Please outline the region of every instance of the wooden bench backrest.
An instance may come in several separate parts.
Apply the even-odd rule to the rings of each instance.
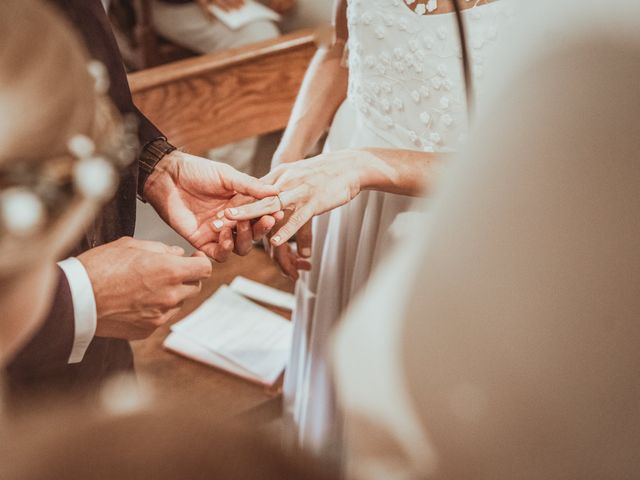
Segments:
[[[317,39],[326,37],[326,27],[318,29],[304,30],[248,46],[180,61],[130,74],[129,80],[136,105],[174,144],[193,154],[204,154],[208,149],[228,144],[246,138],[280,130],[285,127],[305,72],[311,59],[317,48]]]

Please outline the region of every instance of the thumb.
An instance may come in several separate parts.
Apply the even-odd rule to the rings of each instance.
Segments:
[[[234,170],[229,173],[228,181],[235,192],[253,197],[259,199],[271,196],[278,195],[279,189],[275,186],[266,184],[258,179],[246,174]]]

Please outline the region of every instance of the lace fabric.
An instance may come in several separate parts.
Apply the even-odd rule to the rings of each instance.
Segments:
[[[465,140],[467,117],[460,47],[455,19],[453,13],[422,15],[413,11],[401,0],[350,0],[347,11],[349,30],[349,65],[350,75],[348,97],[365,124],[383,138],[397,147],[432,152],[456,151]],[[505,0],[467,9],[463,13],[468,29],[470,54],[475,85],[482,84],[484,62],[488,49],[499,37],[500,26],[512,15],[512,9]]]

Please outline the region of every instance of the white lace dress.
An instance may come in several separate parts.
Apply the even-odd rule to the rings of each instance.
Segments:
[[[454,152],[466,134],[466,109],[458,35],[454,14],[417,15],[400,0],[350,0],[348,8],[349,42],[349,80],[348,97],[335,116],[325,149],[329,151],[349,148],[374,147],[420,150],[428,152]],[[331,449],[339,447],[340,419],[335,407],[327,363],[327,350],[331,331],[350,300],[366,282],[371,271],[390,246],[389,229],[398,215],[410,209],[412,198],[377,192],[364,192],[349,204],[314,220],[313,270],[301,277],[296,290],[297,304],[294,314],[294,345],[285,381],[285,411],[295,423],[300,444],[318,452],[331,455]],[[483,64],[486,48],[498,38],[501,19],[510,13],[499,2],[465,10],[474,75],[478,82],[483,76]]]

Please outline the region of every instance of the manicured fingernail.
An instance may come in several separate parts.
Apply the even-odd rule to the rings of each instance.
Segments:
[[[225,215],[223,210],[219,211],[216,215],[216,217],[220,219],[224,218]]]
[[[281,238],[281,237],[277,235],[272,238],[272,243],[277,244],[280,242]]]
[[[224,222],[220,220],[216,220],[213,222],[213,226],[217,229],[221,229],[224,225]]]
[[[230,214],[235,216],[236,215],[238,214],[238,209],[236,208],[230,208],[229,210]]]
[[[302,248],[301,251],[301,255],[305,257],[307,257],[311,256],[311,249],[309,248]]]

